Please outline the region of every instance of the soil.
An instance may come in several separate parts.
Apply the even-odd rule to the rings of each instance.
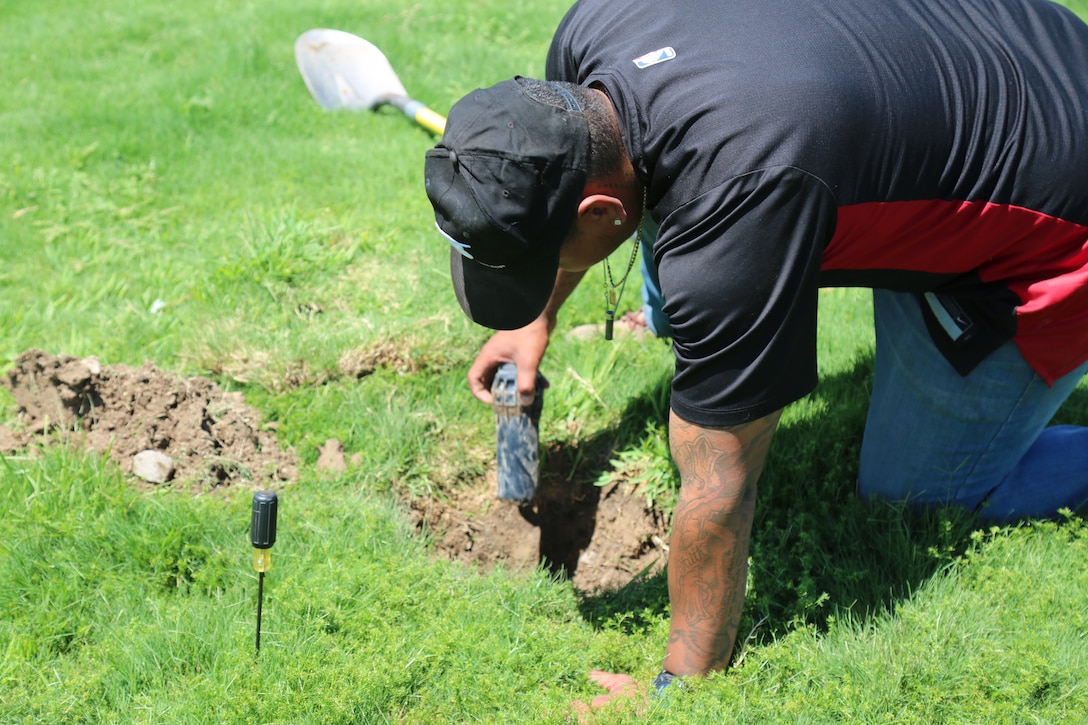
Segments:
[[[146,363],[143,367],[103,366],[93,357],[54,356],[32,349],[20,355],[0,382],[12,392],[17,408],[18,426],[0,426],[0,454],[6,455],[43,445],[72,444],[105,454],[139,486],[167,485],[200,493],[228,486],[276,488],[296,481],[299,463],[295,453],[280,447],[273,424],[262,424],[258,412],[245,404],[242,394],[225,392],[208,378],[180,378]],[[486,570],[498,566],[517,571],[544,567],[586,594],[619,588],[637,577],[661,571],[667,558],[667,520],[648,506],[637,487],[615,483],[603,488],[573,475],[561,462],[569,457],[546,454],[541,470],[539,494],[531,503],[520,505],[497,499],[494,463],[482,480],[444,492],[443,498],[406,500],[415,529],[428,537],[437,556]],[[343,445],[332,439],[319,449],[318,468],[335,472],[348,469]],[[164,462],[158,477],[138,461],[149,456]],[[347,361],[360,368],[382,363],[378,358]]]
[[[571,481],[565,472],[545,461],[537,497],[531,503],[522,505],[497,499],[494,469],[478,484],[460,489],[447,501],[432,499],[412,501],[412,517],[419,529],[428,531],[438,555],[486,568],[498,566],[517,571],[542,566],[556,576],[570,579],[574,588],[586,594],[620,588],[637,577],[655,574],[664,567],[667,557],[667,523],[662,515],[647,507],[646,500],[636,487],[616,482],[600,488],[592,482]]]
[[[261,425],[259,413],[245,404],[241,394],[223,391],[212,381],[202,377],[184,378],[162,372],[150,363],[135,369],[123,365],[103,367],[95,357],[54,356],[32,349],[19,355],[1,382],[14,396],[20,425],[18,429],[0,428],[0,452],[7,454],[31,443],[47,445],[59,440],[108,455],[126,473],[133,474],[143,453],[153,451],[169,462],[160,481],[133,477],[144,485],[172,482],[202,491],[236,483],[265,488],[297,478],[297,456],[280,448],[272,425]]]

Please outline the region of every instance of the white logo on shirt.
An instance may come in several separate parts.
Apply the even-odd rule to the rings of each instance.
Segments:
[[[632,60],[638,68],[643,69],[676,58],[676,51],[671,47],[665,47],[648,53]]]

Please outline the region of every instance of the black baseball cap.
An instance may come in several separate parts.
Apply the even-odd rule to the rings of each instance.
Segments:
[[[442,140],[425,155],[426,191],[435,211],[436,226],[453,248],[450,253],[452,283],[461,308],[474,322],[495,329],[517,329],[536,319],[546,306],[557,274],[560,247],[576,217],[589,171],[589,131],[582,109],[570,91],[557,84],[551,84],[565,102],[561,106],[534,99],[526,93],[525,79],[518,77],[472,92],[451,107]]]

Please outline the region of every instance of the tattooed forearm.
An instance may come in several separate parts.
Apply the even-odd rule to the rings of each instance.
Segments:
[[[749,540],[756,499],[757,482],[779,417],[777,413],[745,425],[721,429],[703,428],[672,416],[670,432],[671,452],[681,474],[682,488],[674,516],[669,569],[669,581],[672,616],[669,645],[664,667],[675,674],[701,673],[725,667],[732,653],[744,599]]]

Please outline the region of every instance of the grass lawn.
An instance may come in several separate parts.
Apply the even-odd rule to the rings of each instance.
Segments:
[[[67,0],[51,3],[0,0],[0,61],[7,91],[0,99],[0,354],[6,365],[29,349],[207,377],[244,398],[300,461],[298,480],[280,488],[279,534],[266,581],[260,655],[253,653],[257,583],[248,536],[252,488],[137,487],[108,457],[57,441],[0,458],[0,723],[318,723],[567,722],[570,701],[598,695],[584,674],[594,668],[621,670],[647,681],[659,670],[669,615],[664,578],[652,575],[616,591],[585,595],[547,574],[476,569],[435,557],[428,537],[415,535],[403,497],[441,497],[484,477],[495,441],[492,413],[469,396],[463,375],[488,333],[465,320],[449,289],[446,245],[437,242],[422,185],[423,154],[435,139],[394,111],[325,113],[312,102],[294,66],[293,40],[310,27],[338,28],[364,36],[383,50],[412,94],[442,113],[466,91],[518,74],[541,76],[547,43],[567,0],[396,3],[376,0],[286,2]],[[981,530],[953,512],[918,516],[854,500],[853,482],[872,369],[871,308],[866,291],[826,290],[821,294],[820,388],[786,411],[761,488],[740,654],[729,672],[694,683],[649,716],[656,723],[1088,723],[1088,526],[1078,518]],[[615,450],[591,472],[602,480],[640,480],[664,507],[677,483],[662,440],[672,355],[666,346],[628,341],[578,343],[558,333],[543,368],[551,383],[541,427],[543,441],[576,450],[586,440],[606,440]],[[600,271],[593,271],[564,310],[563,328],[600,320]],[[342,373],[345,353],[379,350],[396,362],[361,377]],[[341,441],[356,463],[341,473],[317,467],[318,447],[332,437]],[[1088,389],[1082,386],[1059,416],[1062,422],[1088,423]],[[16,425],[14,399],[0,389],[0,421]],[[641,722],[640,716],[616,711],[600,722]]]

